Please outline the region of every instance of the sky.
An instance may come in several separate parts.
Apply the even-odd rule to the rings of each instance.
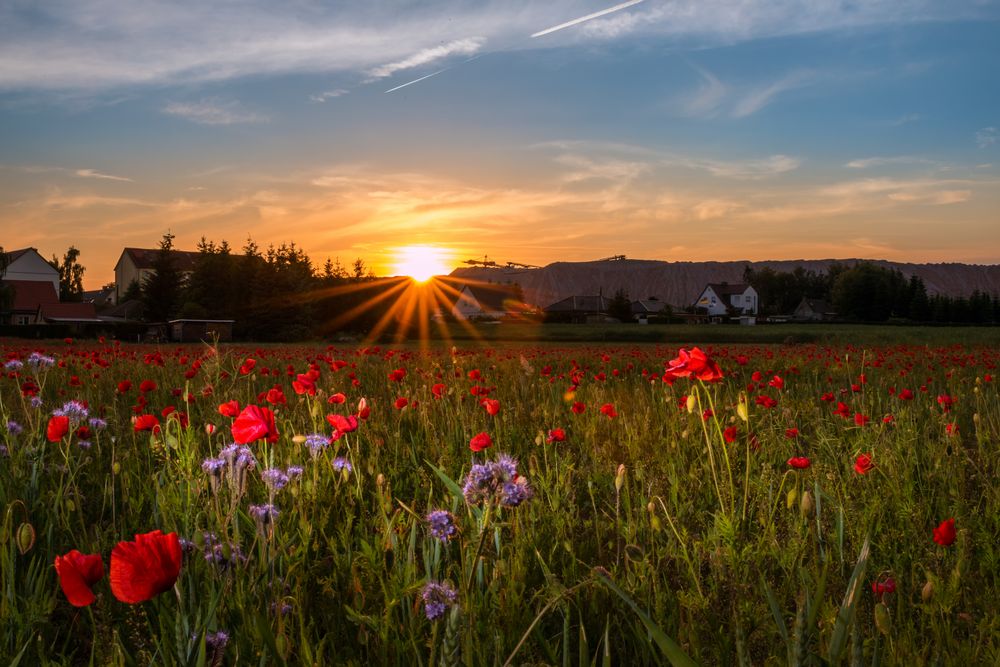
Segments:
[[[867,257],[900,261],[1000,263],[1000,3],[993,1],[851,0],[605,0],[373,2],[148,0],[7,0],[0,4],[0,244],[10,250],[33,245],[46,257],[79,247],[88,289],[110,281],[123,246],[154,247],[168,230],[178,248],[193,249],[201,236],[239,248],[250,238],[259,246],[295,242],[320,266],[328,257],[349,265],[358,256],[381,275],[392,274],[400,247],[434,245],[453,265],[472,257],[535,264],[616,256],[677,261]]]

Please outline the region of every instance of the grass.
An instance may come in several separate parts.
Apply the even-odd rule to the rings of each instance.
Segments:
[[[368,664],[602,664],[995,664],[999,661],[1000,533],[1000,402],[995,375],[1000,349],[976,343],[956,344],[937,328],[916,345],[860,337],[844,342],[777,346],[758,341],[702,344],[727,374],[719,383],[658,379],[677,345],[520,343],[351,348],[296,346],[164,346],[10,341],[0,344],[5,360],[13,360],[0,385],[0,662],[37,665]],[[60,589],[52,559],[72,549],[108,556],[117,543],[158,528],[185,539],[184,565],[173,589],[137,606],[116,601],[105,579],[95,584],[96,603],[73,608]],[[231,420],[216,409],[227,400],[274,409],[279,439],[251,443],[255,466],[214,478],[202,466],[232,441]],[[488,486],[476,497],[464,493],[471,468],[500,460],[510,454],[532,496],[514,507],[506,503],[518,489]],[[108,426],[49,443],[45,429],[52,412],[73,398]],[[326,414],[354,414],[363,396],[372,411],[356,430],[313,450],[302,441],[310,433],[332,434]],[[429,620],[422,595],[428,582],[443,582],[455,591],[455,603]],[[453,513],[456,532],[447,542],[435,538],[425,517],[436,508]],[[957,538],[949,547],[934,543],[931,531],[946,518],[956,518]],[[280,490],[265,484],[263,470],[303,468]],[[316,395],[296,394],[292,383],[311,368],[318,372]],[[157,415],[160,433],[133,430],[136,414]],[[271,523],[255,519],[250,507],[271,503],[281,511]],[[875,465],[866,475],[853,470],[860,453],[870,453]],[[488,432],[493,446],[473,454],[470,438]],[[871,584],[892,578],[896,592],[875,596]],[[50,356],[53,366],[26,363],[31,352]],[[793,469],[787,459],[808,456],[809,468]],[[684,335],[728,328],[683,326]],[[209,642],[221,630],[230,638],[222,649]],[[499,400],[499,413],[488,414],[483,398]],[[862,327],[874,337],[904,330]],[[546,442],[555,428],[564,429],[565,441]],[[733,329],[752,337],[771,328]]]

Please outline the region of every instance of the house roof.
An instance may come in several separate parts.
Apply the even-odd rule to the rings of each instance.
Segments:
[[[5,252],[5,256],[8,263],[11,263],[18,259],[23,255],[28,252],[33,251],[37,252],[37,249],[33,248],[26,248],[22,249]]]
[[[119,318],[124,320],[133,319],[140,319],[136,316],[142,312],[143,305],[142,302],[136,299],[131,299],[120,303],[113,307],[103,312],[102,316],[109,318]]]
[[[829,304],[825,300],[803,297],[803,298],[798,307],[799,308],[805,306],[817,313],[832,313],[833,311]]]
[[[47,321],[54,322],[79,322],[98,321],[95,309],[93,303],[52,303],[41,305],[41,317]]]
[[[159,248],[155,249],[134,248],[126,247],[123,251],[123,256],[128,255],[137,269],[150,269],[154,268],[154,263],[159,252]],[[194,251],[171,250],[171,254],[175,261],[177,270],[184,272],[191,271],[195,269],[197,259],[201,253]]]
[[[586,295],[582,296],[574,296],[568,297],[550,305],[543,310],[548,312],[601,313],[607,312],[610,303],[610,299],[606,297],[597,295]]]
[[[656,300],[637,300],[632,302],[631,307],[632,314],[651,313],[660,313],[667,305],[665,302]]]
[[[750,285],[746,283],[709,283],[707,287],[711,287],[714,292],[719,296],[729,296],[737,294],[743,294]]]
[[[40,305],[58,303],[59,299],[54,287],[50,281],[4,280],[3,284],[14,288],[14,299],[11,310],[18,311],[36,311]]]
[[[516,301],[518,295],[515,287],[508,285],[500,285],[466,284],[463,289],[468,291],[476,300],[485,311],[503,311],[507,310],[511,301]]]

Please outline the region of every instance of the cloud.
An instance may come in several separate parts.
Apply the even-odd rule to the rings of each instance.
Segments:
[[[440,46],[423,49],[404,59],[379,66],[368,71],[369,81],[373,81],[391,76],[399,71],[415,68],[453,55],[472,55],[479,51],[485,41],[483,37],[473,37],[453,41]]]
[[[693,166],[697,166],[705,169],[714,175],[740,179],[758,179],[783,173],[797,169],[801,163],[799,159],[789,156],[777,154],[766,158],[753,160],[732,160],[728,161],[716,160],[696,160],[689,162]]]
[[[322,103],[328,100],[343,96],[351,92],[347,89],[341,88],[331,90],[309,96],[309,99],[314,102]]]
[[[980,129],[976,133],[976,144],[981,149],[994,145],[998,139],[998,133],[997,128],[991,126]]]
[[[896,119],[889,122],[888,125],[896,127],[905,125],[911,123],[916,122],[923,117],[919,114],[906,114]]]
[[[895,156],[891,157],[874,157],[851,160],[843,166],[854,169],[864,169],[883,166],[912,164],[914,165],[941,166],[940,161],[931,160],[926,158],[911,156]]]
[[[722,102],[726,95],[727,89],[718,78],[706,69],[698,66],[692,65],[701,77],[701,82],[697,90],[688,98],[681,103],[682,112],[687,116],[696,117],[712,116]]]
[[[267,116],[246,110],[237,101],[221,101],[217,99],[204,99],[197,102],[172,102],[163,109],[163,113],[180,117],[196,123],[208,125],[226,125],[246,123],[260,123],[269,121]]]
[[[74,173],[77,177],[86,178],[92,178],[126,182],[132,182],[131,178],[124,177],[103,173],[93,169],[77,169]]]
[[[803,87],[812,83],[815,78],[813,73],[805,71],[793,72],[774,82],[765,86],[754,89],[744,94],[742,98],[736,101],[732,110],[731,115],[736,118],[742,118],[754,114],[770,104],[780,95],[788,91]]]

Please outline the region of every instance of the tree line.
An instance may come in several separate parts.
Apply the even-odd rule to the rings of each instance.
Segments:
[[[901,271],[867,262],[860,262],[851,266],[840,263],[831,264],[826,272],[816,272],[800,266],[788,272],[777,271],[769,267],[755,268],[747,265],[743,279],[758,291],[761,315],[790,315],[804,297],[822,300],[828,303],[839,319],[866,322],[883,322],[891,320],[902,320],[923,323],[1000,324],[1000,297],[977,290],[966,297],[953,297],[939,294],[929,295],[923,280],[915,275],[906,278]]]

